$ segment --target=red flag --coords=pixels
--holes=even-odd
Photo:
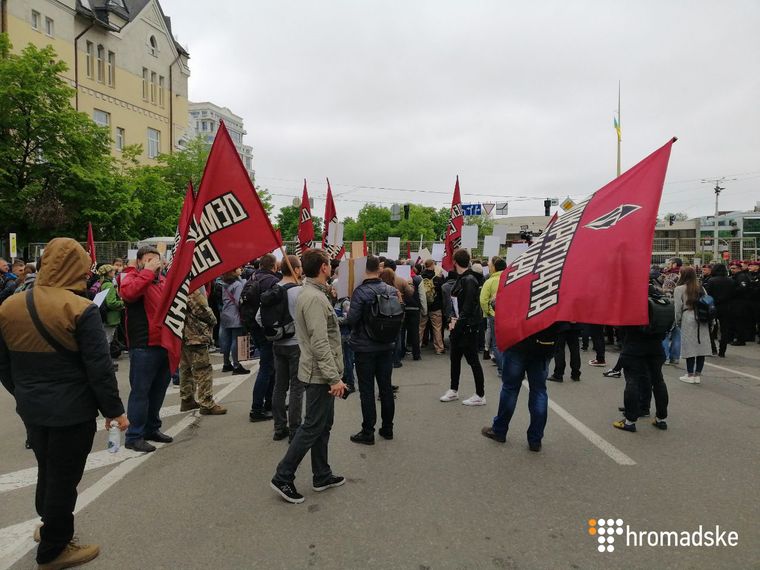
[[[304,185],[299,215],[298,238],[298,242],[296,246],[296,255],[300,256],[305,250],[313,247],[314,237],[314,230],[310,207],[309,199],[307,189],[306,179],[304,179]]]
[[[453,253],[460,247],[463,222],[463,217],[458,176],[457,175],[455,186],[450,213],[450,218],[449,225],[446,231],[444,256],[442,260],[442,266],[445,271],[454,271]]]
[[[331,259],[336,259],[340,260],[345,254],[345,246],[330,245],[328,248],[327,239],[329,231],[329,224],[332,222],[338,223],[338,218],[331,191],[329,179],[327,179],[327,194],[322,241],[322,245],[323,249],[327,250]]]
[[[181,232],[189,226],[190,219],[193,210],[195,199],[192,183],[190,180],[187,188],[175,235],[174,244],[173,242],[171,257],[168,264],[167,271],[171,266],[178,252],[181,241]]]
[[[618,326],[647,324],[648,320],[648,278],[656,220],[673,139],[629,170],[599,190],[591,197],[552,222],[527,250],[503,272],[496,300],[496,333],[499,350],[504,350],[559,321],[565,321]]]
[[[411,260],[411,248],[410,243],[411,242],[407,241],[407,259]]]
[[[363,234],[363,253],[364,257],[368,257],[368,248],[366,236],[366,231],[364,231]]]
[[[195,251],[193,262],[193,276],[190,287],[192,291],[228,271],[234,270],[255,258],[273,250],[281,245],[261,202],[225,126],[222,121],[211,149],[193,208],[193,221],[197,225]]]
[[[95,272],[97,264],[96,259],[96,252],[92,224],[88,221],[87,241],[88,247],[88,252],[92,263],[91,268],[91,272]]]

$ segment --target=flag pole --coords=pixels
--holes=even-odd
[[[618,118],[617,143],[617,176],[619,177],[621,174],[621,134],[622,125],[620,108],[621,110],[621,85],[619,80],[618,101],[618,112],[617,110]]]

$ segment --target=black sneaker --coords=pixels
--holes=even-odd
[[[547,380],[554,382],[561,383],[563,382],[563,378],[552,375],[548,377]]]
[[[667,422],[665,420],[661,420],[657,418],[656,418],[652,421],[652,425],[657,428],[661,430],[667,430],[668,428]]]
[[[273,416],[271,412],[263,411],[254,411],[249,413],[249,418],[250,422],[259,422],[272,420]]]
[[[529,447],[530,451],[535,452],[540,452],[542,448],[542,446],[541,442],[529,442]]]
[[[149,453],[155,451],[156,447],[151,444],[147,443],[144,439],[139,439],[132,442],[125,443],[125,448],[133,450],[138,452]]]
[[[391,385],[392,390],[394,393],[399,391],[399,386],[397,385]]]
[[[579,382],[581,380],[580,375],[573,375],[572,377],[571,375],[571,380],[577,382]]]
[[[378,430],[378,434],[382,437],[387,440],[393,440],[394,437],[392,428],[388,428],[382,427]]]
[[[287,428],[283,430],[278,430],[274,432],[273,436],[273,440],[276,441],[280,441],[284,439],[289,437],[289,431]]]
[[[243,367],[242,365],[238,364],[234,369],[233,367],[232,374],[235,375],[241,375],[248,374],[249,370]]]
[[[501,443],[506,443],[506,436],[502,436],[498,434],[496,434],[490,426],[482,427],[481,433],[483,436],[498,442]]]
[[[270,483],[270,487],[284,500],[293,504],[299,504],[304,502],[304,497],[299,493],[297,491],[293,483],[277,483],[274,479]]]
[[[355,443],[366,445],[374,445],[375,441],[374,434],[361,431],[356,434],[350,436],[350,440]]]
[[[483,360],[489,360],[491,359],[490,352],[488,351],[484,351],[483,354]]]
[[[318,485],[314,483],[313,490],[317,492],[321,492],[329,489],[341,486],[345,483],[345,477],[332,475],[331,477],[324,482]]]
[[[403,365],[400,361],[398,362],[394,362],[392,366],[394,367],[392,368],[401,368]]]
[[[606,371],[601,374],[605,377],[612,378],[621,378],[621,371],[619,370],[610,369]]]
[[[164,443],[173,443],[173,438],[159,431],[157,431],[152,434],[144,436],[144,440]]]
[[[221,371],[224,372],[232,372],[234,369],[232,365],[230,364],[224,364]]]

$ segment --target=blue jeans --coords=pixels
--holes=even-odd
[[[349,339],[349,335],[342,336],[342,343],[344,363],[344,382],[351,387],[355,387],[354,370],[354,353],[350,345]]]
[[[510,349],[503,353],[503,367],[502,386],[497,414],[493,420],[492,428],[495,434],[506,436],[510,422],[514,413],[523,377],[527,372],[529,387],[529,395],[528,406],[531,420],[527,433],[528,443],[540,443],[543,437],[548,413],[548,397],[546,389],[546,383],[549,359],[540,355],[531,355]]]
[[[236,367],[239,365],[238,356],[237,354],[238,348],[237,338],[243,335],[243,327],[220,327],[219,341],[225,365],[229,365],[231,364]]]
[[[679,327],[674,326],[672,330],[668,333],[663,341],[663,347],[665,351],[666,358],[671,362],[679,361],[681,353],[681,332]]]
[[[252,395],[252,405],[251,412],[262,412],[266,407],[264,402],[268,400],[271,408],[271,399],[273,391],[275,370],[274,365],[274,360],[273,345],[271,341],[264,340],[256,345],[260,353],[259,368],[256,379],[254,383]]]
[[[499,376],[502,376],[503,354],[497,347],[495,330],[494,321],[494,317],[487,317],[489,337],[489,344],[491,357],[496,363]]]
[[[133,348],[129,351],[130,365],[129,379],[131,388],[129,396],[127,413],[130,424],[125,436],[125,442],[130,443],[159,431],[162,423],[159,415],[170,380],[168,357],[166,350],[160,347],[146,347],[144,348]]]

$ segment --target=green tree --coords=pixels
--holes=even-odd
[[[85,231],[80,227],[86,203],[103,198],[109,192],[108,173],[111,166],[109,134],[106,129],[96,126],[88,116],[73,109],[70,102],[75,93],[60,76],[68,69],[50,46],[40,49],[30,44],[19,54],[12,54],[7,34],[0,34],[0,216],[6,221],[11,220],[15,231],[28,240],[43,240],[57,233],[80,235]]]
[[[276,217],[276,222],[275,227],[280,230],[282,237],[284,241],[291,241],[297,239],[299,220],[300,206],[286,206],[281,208]],[[315,239],[321,242],[322,228],[322,218],[316,216],[312,216]]]

